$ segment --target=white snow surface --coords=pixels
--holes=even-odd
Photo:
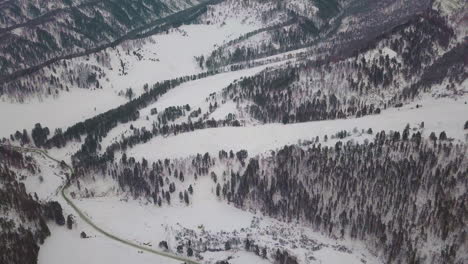
[[[284,223],[254,212],[250,212],[238,209],[218,199],[214,193],[212,180],[206,176],[193,182],[194,192],[189,206],[173,201],[170,206],[165,205],[161,208],[150,202],[128,198],[123,199],[121,194],[113,196],[111,192],[106,191],[105,183],[101,181],[87,186],[87,188],[104,192],[105,196],[95,198],[77,199],[73,201],[98,225],[113,233],[139,244],[145,244],[157,249],[160,241],[164,240],[168,242],[170,248],[175,249],[179,242],[173,238],[187,230],[192,230],[200,237],[207,233],[220,238],[227,233],[235,233],[241,240],[247,237],[253,237],[262,245],[272,248],[279,242],[275,239],[287,241],[290,245],[285,247],[297,254],[302,263],[338,264],[345,260],[349,263],[359,264],[363,258],[371,263],[380,263],[361,244],[353,241],[343,240],[337,241],[326,237],[298,223]],[[201,263],[213,263],[231,256],[234,263],[244,263],[248,264],[259,263],[271,263],[272,256],[269,261],[260,258],[252,253],[232,249],[228,251],[202,253],[204,259]],[[289,248],[304,236],[326,245],[312,254],[317,260],[304,262],[306,258],[311,252],[301,248]],[[341,252],[333,246],[345,246],[354,253]]]
[[[36,123],[42,123],[40,125],[49,127],[51,134],[53,135],[55,128],[65,128],[68,126],[84,120],[106,111],[111,108],[118,105],[123,104],[126,100],[115,93],[111,90],[100,90],[73,89],[68,93],[63,93],[59,98],[46,98],[43,100],[35,99],[21,104],[3,101],[0,101],[0,133],[0,137],[9,137],[10,134],[14,134],[17,130],[21,132],[26,128],[29,133]]]
[[[321,121],[290,124],[269,124],[256,126],[238,127],[228,127],[198,130],[167,137],[157,137],[144,144],[137,145],[131,149],[127,150],[127,155],[132,156],[139,160],[143,157],[150,160],[185,157],[197,153],[211,153],[216,154],[221,150],[237,150],[246,149],[250,155],[254,155],[279,148],[285,145],[294,144],[301,140],[309,140],[319,136],[322,142],[325,135],[329,136],[339,131],[344,130],[350,131],[356,128],[360,130],[371,128],[375,132],[386,130],[402,131],[408,123],[412,127],[418,127],[421,122],[426,123],[422,135],[428,137],[431,132],[439,133],[445,130],[449,137],[464,141],[466,136],[463,127],[468,115],[468,95],[456,100],[449,98],[442,98],[436,99],[427,97],[401,108],[384,109],[380,115],[372,115],[359,118]],[[416,109],[416,104],[423,105]]]
[[[198,65],[195,60],[195,56],[207,55],[218,46],[231,39],[236,38],[242,34],[256,29],[260,26],[253,24],[244,24],[236,20],[231,20],[227,23],[222,25],[217,24],[209,25],[202,24],[194,25],[186,25],[176,29],[171,30],[170,34],[161,34],[151,37],[148,41],[142,48],[142,53],[145,57],[153,57],[155,60],[144,59],[140,61],[135,56],[129,55],[121,57],[113,57],[112,62],[116,69],[120,63],[119,58],[129,64],[128,75],[121,75],[116,71],[112,71],[108,73],[110,79],[113,86],[116,90],[123,90],[127,88],[132,87],[137,93],[142,91],[142,88],[145,83],[151,84],[156,82],[181,76],[196,74],[203,71]]]
[[[171,90],[165,94],[155,103],[140,111],[141,116],[149,115],[151,109],[155,107],[159,110],[163,110],[168,107],[173,106],[179,106],[187,104],[193,107],[202,104],[210,94],[219,92],[233,82],[244,77],[252,76],[266,68],[266,66],[262,66],[254,68],[219,74],[205,78],[182,84],[181,86]]]
[[[181,262],[141,251],[118,242],[96,233],[88,226],[79,222],[76,226],[74,230],[69,230],[64,227],[60,227],[54,224],[50,227],[51,232],[51,236],[46,239],[44,244],[40,248],[38,259],[38,264],[64,264],[62,263],[75,264],[93,263],[104,264],[126,264],[130,263],[147,264],[179,264]],[[81,239],[80,237],[81,231],[84,231],[91,238]]]

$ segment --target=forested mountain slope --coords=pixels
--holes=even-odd
[[[172,264],[177,262],[212,264],[359,264],[404,263],[459,264],[467,262],[468,143],[468,6],[461,0],[138,0],[23,1],[0,0],[0,189],[0,263],[62,264],[65,258],[70,264],[127,262]]]
[[[418,12],[403,17],[400,11],[396,10],[385,19],[372,21],[382,14],[369,8],[363,19],[363,25],[341,26],[339,31],[327,40],[320,41],[304,54],[300,54],[298,63],[272,69],[241,81],[226,88],[221,95],[222,100],[235,102],[239,111],[247,114],[262,122],[279,122],[288,123],[351,117],[358,117],[370,114],[378,114],[383,109],[393,106],[398,106],[411,101],[424,92],[431,92],[440,96],[462,94],[467,92],[467,46],[464,34],[440,12],[423,6]],[[249,61],[259,55],[255,50],[239,49],[232,53],[226,51],[214,53],[236,57],[235,61]],[[356,17],[351,16],[346,19],[355,21]],[[207,61],[207,64],[215,57],[211,56]],[[393,10],[386,6],[384,10]],[[408,8],[415,11],[419,9]]]
[[[195,1],[190,0],[170,1],[151,0],[147,1],[125,1],[113,0],[91,1],[58,1],[5,1],[0,4],[0,20],[1,24],[0,33],[0,93],[29,93],[44,90],[41,80],[50,70],[54,72],[58,69],[67,67],[67,63],[53,64],[58,61],[82,56],[93,53],[108,47],[115,46],[125,40],[147,36],[179,24],[190,21],[197,16],[207,3],[218,1]],[[183,10],[186,11],[178,15],[171,15]],[[43,70],[46,66],[51,66],[47,70]]]

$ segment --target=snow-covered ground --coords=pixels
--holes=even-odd
[[[439,133],[445,130],[449,137],[464,141],[466,136],[463,126],[468,116],[468,95],[456,100],[449,98],[442,98],[436,99],[426,96],[425,98],[400,108],[384,109],[380,115],[373,115],[360,118],[321,121],[292,124],[271,124],[242,127],[228,127],[199,130],[193,132],[180,134],[176,136],[162,137],[156,137],[145,144],[137,145],[131,149],[127,150],[127,155],[140,159],[144,157],[151,160],[184,157],[194,154],[207,152],[216,154],[221,150],[231,150],[235,151],[246,149],[250,155],[254,155],[278,148],[288,144],[294,144],[301,140],[311,140],[318,136],[322,142],[325,135],[330,136],[342,130],[352,131],[355,127],[359,130],[371,128],[375,133],[384,130],[402,131],[408,123],[412,127],[418,127],[424,121],[423,137],[428,137],[431,132]],[[362,136],[354,140],[362,140],[370,137]],[[423,105],[416,109],[416,104]]]
[[[309,263],[336,264],[344,262],[359,264],[363,258],[368,263],[380,263],[360,243],[344,240],[334,240],[313,231],[309,228],[298,223],[285,223],[263,216],[259,213],[240,210],[218,199],[214,193],[212,181],[209,177],[202,177],[193,183],[194,191],[190,205],[175,202],[169,206],[159,207],[150,202],[140,200],[124,199],[122,195],[114,196],[107,192],[104,197],[75,200],[76,204],[98,225],[113,233],[137,243],[148,245],[157,249],[160,241],[167,241],[170,248],[175,249],[179,243],[186,239],[200,239],[211,238],[210,245],[216,248],[215,240],[235,237],[242,241],[246,238],[255,239],[259,246],[271,249],[279,246],[297,254],[304,262],[307,258]],[[204,263],[211,263],[231,257],[234,263],[271,263],[271,252],[268,253],[268,261],[244,250],[234,249],[226,251],[202,253]],[[99,182],[96,187],[102,191],[103,182]],[[344,247],[349,249],[352,253],[342,251]],[[195,232],[196,236],[190,236],[190,232]],[[310,256],[314,256],[315,260],[311,260]],[[225,243],[220,243],[222,249]],[[174,239],[182,236],[181,240]]]
[[[176,247],[178,242],[174,237],[187,235],[187,230],[193,231],[198,236],[212,236],[223,238],[235,236],[239,238],[254,237],[264,246],[271,248],[281,245],[295,253],[302,260],[308,259],[308,263],[336,264],[341,263],[380,263],[361,244],[354,241],[341,240],[337,241],[315,232],[309,228],[298,223],[285,223],[263,216],[257,212],[243,211],[221,201],[214,194],[213,185],[208,177],[203,177],[194,183],[194,192],[189,207],[176,202],[169,206],[165,205],[161,208],[144,200],[134,200],[113,192],[107,192],[116,184],[109,179],[98,181],[98,195],[94,198],[73,200],[100,227],[128,240],[157,249],[159,241],[166,240],[172,248]],[[468,95],[455,100],[451,98],[433,98],[429,96],[404,107],[384,110],[382,114],[354,119],[324,121],[295,124],[271,124],[234,128],[230,127],[214,129],[207,129],[165,138],[158,137],[145,144],[130,149],[127,154],[138,159],[144,157],[150,160],[163,158],[186,157],[192,154],[208,152],[215,153],[222,149],[229,150],[247,149],[250,156],[303,140],[312,139],[319,135],[321,143],[325,134],[330,138],[326,144],[333,144],[337,139],[331,139],[331,135],[341,130],[365,129],[372,128],[374,133],[383,130],[401,130],[409,123],[411,127],[418,127],[424,121],[423,136],[427,136],[432,132],[446,131],[449,137],[464,141],[466,136],[463,127],[468,111]],[[49,264],[62,263],[65,258],[71,263],[156,263],[169,264],[178,262],[137,250],[109,239],[96,231],[76,217],[77,223],[72,231],[51,224],[52,234],[41,247],[39,258],[39,264]],[[40,165],[44,180],[41,186],[37,182],[38,178],[28,177],[23,181],[28,189],[36,191],[41,199],[48,199],[58,200],[63,206],[65,216],[74,212],[56,192],[61,185],[63,174],[55,164],[40,157],[35,157]],[[208,252],[201,255],[207,263],[231,257],[230,263],[254,263],[265,264],[270,262],[251,253],[239,249],[219,252]],[[171,98],[179,98],[190,91],[190,85],[179,91],[175,90],[166,98],[162,97],[160,103],[172,104]],[[54,156],[65,159],[80,145],[76,144],[65,149],[48,151]],[[353,133],[352,140],[372,139],[373,135]],[[234,106],[226,105],[226,109],[220,108],[217,114],[222,115],[233,110]],[[298,246],[300,235],[305,235],[311,243]],[[206,96],[194,94],[187,101],[197,102]],[[83,231],[91,238],[81,239],[78,235]],[[423,106],[416,108],[416,103]],[[315,248],[310,251],[307,247]]]
[[[262,66],[244,70],[218,74],[213,76],[182,84],[182,85],[171,90],[165,94],[155,103],[140,111],[141,116],[149,115],[152,108],[157,108],[159,111],[171,106],[179,106],[187,104],[193,107],[197,106],[203,103],[210,94],[219,92],[230,84],[236,80],[254,75],[267,67],[265,66]]]
[[[20,181],[24,183],[27,190],[33,193],[36,193],[39,199],[43,201],[48,201],[55,200],[59,192],[61,186],[66,176],[65,177],[64,171],[60,170],[57,163],[45,157],[42,154],[33,153],[29,154],[26,154],[31,156],[35,160],[40,172],[32,174],[28,171],[23,170],[19,170],[18,173],[19,177],[24,176],[24,180]]]
[[[82,198],[73,200],[98,226],[122,238],[157,249],[160,241],[165,240],[173,250],[179,242],[174,237],[187,235],[187,229],[200,237],[214,236],[219,238],[236,237],[242,240],[251,236],[270,249],[280,245],[295,253],[303,263],[339,264],[344,263],[380,263],[359,242],[343,240],[337,241],[322,235],[299,223],[285,223],[264,216],[257,212],[243,211],[218,199],[214,193],[212,181],[207,177],[202,178],[193,183],[195,191],[189,206],[175,202],[170,206],[159,207],[145,200],[134,200],[111,190],[116,187],[116,181],[99,179],[94,185],[96,198]],[[151,37],[137,44],[138,55],[133,53],[136,44],[131,41],[108,51],[111,65],[105,69],[107,81],[100,90],[74,89],[55,98],[35,99],[22,104],[0,102],[0,137],[7,137],[17,130],[30,129],[39,122],[53,133],[55,128],[64,128],[126,102],[119,92],[131,87],[137,95],[142,92],[144,84],[202,72],[194,56],[207,55],[221,44],[261,27],[253,6],[248,13],[238,16],[228,8],[238,8],[238,1],[231,1],[224,6],[211,7],[204,21],[208,24],[186,25]],[[383,110],[381,114],[354,119],[333,120],[292,124],[261,124],[250,122],[246,127],[229,127],[199,130],[174,136],[158,137],[127,150],[127,154],[139,160],[145,158],[151,161],[168,158],[184,158],[197,153],[211,153],[216,155],[220,150],[247,150],[250,156],[278,149],[283,146],[319,137],[322,144],[333,145],[337,140],[330,136],[342,130],[352,131],[373,130],[374,134],[382,130],[403,130],[406,125],[416,128],[424,121],[423,136],[444,131],[457,141],[466,142],[468,138],[463,126],[468,119],[468,94],[455,98],[436,98],[426,95],[421,99],[403,107]],[[164,264],[181,263],[130,247],[104,236],[76,216],[73,230],[50,223],[52,236],[46,239],[39,252],[39,264],[124,263],[159,263]],[[201,108],[205,114],[210,94],[219,93],[231,83],[240,78],[256,74],[272,64],[244,70],[224,73],[183,84],[165,94],[155,103],[140,111],[140,119],[131,123],[135,128],[151,127],[154,117],[150,114],[152,107],[162,111],[165,107],[189,104],[192,109]],[[19,173],[28,191],[37,193],[40,200],[58,200],[63,207],[65,216],[76,213],[58,194],[66,174],[55,163],[37,154],[33,154],[42,171],[36,175]],[[210,263],[231,257],[230,264],[272,263],[249,252],[236,250],[203,253],[204,261]],[[76,141],[65,148],[49,150],[49,154],[70,164],[70,158],[82,145]],[[112,129],[101,143],[103,149],[121,136],[131,134],[130,123]],[[228,101],[210,114],[209,118],[223,119],[230,113],[238,115],[239,110],[234,102]],[[257,60],[256,62],[287,59],[307,53],[308,48]],[[357,141],[371,140],[375,135],[357,132],[348,138]],[[382,50],[382,54],[398,58],[398,54],[388,48]],[[93,59],[77,58],[73,62],[94,64]],[[372,51],[364,55],[368,59],[376,58],[380,53]],[[281,14],[267,22],[274,23],[282,20]],[[83,230],[90,238],[81,239],[80,234]],[[294,1],[298,6],[306,1]],[[126,64],[122,75],[121,63]],[[308,242],[300,242],[303,235]],[[329,139],[325,143],[325,134]]]
[[[173,260],[144,252],[115,241],[95,232],[84,224],[78,221],[77,229],[69,230],[64,226],[60,227],[53,224],[50,229],[52,235],[46,239],[44,244],[40,248],[38,260],[38,264],[61,264],[65,263],[72,264],[95,263],[104,264],[126,264],[130,263],[149,264],[180,264],[180,261]],[[83,230],[91,238],[81,239],[80,234]]]
[[[263,216],[259,213],[240,210],[218,199],[214,193],[212,182],[209,177],[202,177],[193,183],[194,191],[190,206],[175,202],[170,206],[158,207],[143,200],[134,200],[106,191],[116,184],[109,179],[100,180],[94,185],[98,195],[106,194],[105,196],[85,199],[74,199],[75,203],[93,222],[106,231],[132,242],[159,250],[158,245],[160,241],[167,241],[172,251],[179,243],[176,237],[193,238],[190,234],[196,234],[196,238],[235,239],[255,238],[259,246],[269,248],[268,259],[264,259],[251,252],[247,252],[238,248],[226,251],[212,252],[204,252],[202,263],[212,263],[229,258],[231,263],[255,263],[264,264],[271,263],[273,249],[279,245],[297,254],[300,259],[308,259],[313,255],[314,261],[308,263],[334,264],[343,262],[359,264],[363,259],[369,263],[380,263],[360,243],[344,240],[337,241],[326,237],[298,223],[285,223]],[[65,171],[60,168],[57,163],[46,158],[40,154],[28,154],[34,158],[44,180],[39,184],[37,175],[25,175],[26,179],[22,180],[29,191],[36,192],[41,200],[56,200],[62,205],[64,216],[73,215],[75,221],[72,230],[49,221],[51,236],[46,239],[39,252],[38,264],[60,264],[65,261],[70,264],[93,263],[111,264],[118,263],[150,263],[173,264],[180,262],[139,250],[113,240],[101,234],[79,218],[74,211],[57,192],[62,185]],[[307,250],[301,247],[303,242],[314,250]],[[80,232],[85,232],[88,238],[80,238]]]
[[[108,75],[114,89],[119,91],[131,87],[137,92],[141,92],[144,84],[147,83],[151,84],[162,80],[171,79],[181,76],[196,74],[204,71],[198,66],[194,56],[207,55],[218,46],[231,39],[236,38],[242,34],[258,29],[261,25],[249,24],[244,24],[236,20],[230,20],[225,24],[221,25],[217,24],[209,25],[202,24],[194,25],[186,25],[173,30],[168,34],[160,34],[150,38],[140,51],[143,56],[143,60],[139,61],[137,57],[131,53],[127,55],[112,58],[112,65],[118,66],[121,58],[128,66],[128,70],[126,75],[122,75],[117,71],[111,71]],[[120,53],[124,53],[123,49]]]
[[[206,24],[186,25],[148,38],[135,44],[136,40],[123,43],[114,49],[110,48],[105,51],[110,55],[109,67],[103,68],[106,78],[100,82],[104,89],[87,89],[73,88],[68,92],[62,92],[56,99],[51,96],[42,99],[33,98],[23,103],[12,103],[7,100],[0,100],[0,137],[6,137],[24,129],[30,130],[38,122],[50,129],[52,134],[56,128],[65,128],[85,119],[106,111],[127,101],[123,96],[117,94],[131,87],[136,95],[142,93],[144,84],[152,85],[157,82],[182,76],[196,74],[204,71],[195,60],[195,56],[206,55],[221,44],[260,27],[258,23],[245,23],[240,19],[229,19],[222,24]],[[69,60],[70,65],[86,64],[101,67],[92,56],[87,58],[78,58]],[[138,44],[138,52],[142,59],[132,53],[136,48],[128,48]],[[125,75],[121,74],[121,61],[125,63]]]
[[[58,98],[46,98],[42,101],[35,99],[21,104],[8,102],[0,102],[0,137],[9,137],[10,134],[14,134],[17,130],[21,132],[26,128],[29,133],[36,123],[41,123],[41,126],[48,126],[53,135],[55,128],[65,128],[76,123],[106,111],[111,108],[124,103],[127,100],[119,96],[111,90],[97,90],[73,89],[68,93],[64,93]]]
[[[41,201],[58,201],[61,205],[63,209],[63,213],[66,218],[68,214],[73,214],[75,222],[72,230],[68,230],[66,226],[59,226],[50,221],[48,224],[51,234],[40,247],[38,259],[38,264],[61,264],[65,262],[72,264],[95,263],[105,264],[128,263],[136,263],[147,264],[151,263],[172,264],[180,263],[181,262],[167,258],[141,251],[110,239],[97,232],[90,226],[77,217],[75,212],[61,197],[59,192],[65,177],[65,171],[60,169],[57,163],[47,158],[40,154],[33,153],[25,155],[29,155],[35,160],[40,172],[34,175],[24,170],[17,170],[18,175],[28,191],[36,194]],[[80,238],[80,234],[83,231],[90,237],[85,239]],[[41,181],[39,177],[43,178]]]

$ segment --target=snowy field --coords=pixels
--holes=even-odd
[[[133,242],[159,250],[158,245],[160,241],[165,240],[173,250],[177,243],[174,237],[184,235],[189,229],[201,237],[235,237],[241,239],[254,236],[262,246],[273,248],[278,246],[278,240],[285,247],[297,254],[301,260],[312,255],[315,259],[312,263],[330,264],[343,263],[359,264],[363,258],[368,263],[379,263],[360,243],[344,240],[336,241],[313,231],[307,227],[297,223],[285,223],[263,216],[259,213],[240,210],[218,199],[215,195],[210,177],[203,177],[193,183],[195,192],[192,198],[192,203],[188,206],[176,202],[171,206],[158,207],[146,201],[128,199],[121,195],[112,195],[107,191],[115,186],[114,182],[99,181],[97,185],[105,196],[88,199],[73,200],[93,222],[106,231]],[[74,211],[62,198],[58,193],[63,181],[65,171],[61,170],[56,163],[38,154],[32,154],[38,165],[44,180],[38,183],[38,175],[28,175],[24,181],[27,189],[36,192],[41,200],[57,200],[62,206],[64,215],[73,214],[75,221],[72,231],[63,226],[58,226],[50,221],[51,236],[46,239],[39,252],[38,264],[63,264],[65,259],[69,264],[90,263],[110,264],[121,263],[147,263],[174,264],[179,262],[133,248],[105,237],[79,218]],[[232,264],[251,263],[266,264],[271,262],[260,257],[251,252],[235,249],[218,252],[207,252],[202,255],[205,259],[200,263],[212,263],[229,257]],[[313,251],[293,246],[303,240],[305,235],[315,248]],[[83,239],[79,236],[83,230],[89,238]],[[342,252],[343,247],[353,252]]]
[[[189,206],[178,203],[160,208],[144,200],[134,200],[110,191],[116,182],[99,182],[100,189],[96,198],[74,200],[76,204],[100,227],[130,241],[157,249],[159,241],[166,240],[173,249],[177,244],[173,237],[184,235],[187,230],[193,231],[199,236],[213,236],[221,238],[234,235],[240,238],[254,237],[267,247],[278,246],[276,236],[289,243],[285,245],[303,261],[311,256],[315,259],[306,263],[338,264],[343,263],[380,263],[360,243],[344,240],[333,240],[297,223],[283,223],[254,212],[243,211],[221,201],[216,197],[210,179],[206,176],[193,183],[195,191]],[[417,127],[424,120],[423,136],[427,137],[432,132],[446,131],[448,136],[461,141],[466,140],[463,127],[468,111],[468,95],[455,100],[451,98],[434,98],[427,96],[422,99],[404,107],[384,110],[382,114],[354,119],[324,121],[293,124],[271,124],[234,128],[230,127],[214,129],[207,129],[165,138],[158,137],[143,145],[138,145],[128,151],[126,155],[153,160],[163,158],[185,157],[197,153],[210,152],[216,154],[220,149],[231,150],[247,149],[250,156],[319,136],[322,143],[324,134],[330,138],[326,144],[332,145],[336,140],[329,137],[340,130],[366,129],[372,128],[375,133],[381,130],[401,130],[409,123],[411,127]],[[67,258],[71,264],[86,263],[153,263],[170,264],[178,262],[140,251],[109,239],[94,230],[80,219],[76,219],[77,223],[72,231],[51,224],[52,234],[41,247],[39,258],[39,264],[60,264]],[[35,156],[39,160],[44,177],[43,184],[38,184],[38,178],[29,177],[24,180],[27,188],[36,191],[41,199],[56,199],[62,204],[65,216],[74,212],[60,196],[56,196],[63,174],[54,164]],[[213,263],[218,260],[230,257],[233,264],[250,263],[266,264],[270,262],[248,252],[236,250],[203,253],[204,263]],[[181,92],[190,93],[193,84],[173,90],[157,103],[171,105],[173,98],[180,98]],[[48,152],[57,157],[66,159],[80,144],[76,144],[60,150],[54,149]],[[314,245],[321,245],[314,250],[294,246],[301,235],[306,235]],[[186,103],[197,103],[205,97],[205,91],[201,94],[194,93],[186,99]],[[358,141],[372,139],[373,135],[362,134],[358,133],[344,140],[352,139]],[[221,115],[236,108],[228,105],[212,115]],[[210,83],[219,82],[219,87],[223,86],[222,79],[214,76]],[[79,238],[80,231],[85,231],[90,238],[84,239]],[[225,76],[230,82],[237,77],[230,73]],[[339,249],[344,245],[351,253]],[[268,233],[272,230],[279,231],[275,233]],[[423,106],[416,108],[416,103]],[[202,81],[198,86],[203,87]]]
[[[131,87],[136,95],[143,92],[143,85],[187,75],[196,74],[205,71],[196,64],[195,56],[206,55],[218,46],[245,33],[259,28],[260,24],[252,23],[245,23],[237,19],[228,19],[225,23],[209,25],[205,24],[189,25],[182,26],[167,33],[163,33],[147,38],[139,49],[143,59],[131,53],[126,54],[125,47],[134,44],[124,43],[114,49],[105,50],[111,55],[110,68],[104,68],[108,80],[101,82],[103,89],[87,89],[73,88],[68,92],[61,93],[57,98],[49,97],[41,99],[33,98],[24,103],[12,103],[7,100],[0,100],[0,121],[2,125],[0,129],[0,137],[7,137],[18,130],[31,129],[39,122],[50,129],[51,133],[57,128],[64,128],[120,105],[128,100],[117,94]],[[93,57],[89,59],[81,58],[72,59],[70,64],[86,63],[94,66]],[[120,74],[119,68],[122,60],[126,65],[126,75]]]
[[[205,111],[207,107],[207,104],[205,100],[210,94],[219,92],[233,82],[243,77],[246,77],[254,75],[267,67],[268,66],[261,66],[257,67],[238,71],[223,73],[197,80],[185,83],[169,91],[158,99],[158,101],[148,106],[140,111],[140,119],[132,123],[133,126],[139,128],[143,127],[150,128],[154,118],[150,114],[151,109],[156,108],[161,111],[170,106],[180,106],[188,104],[193,109],[200,107]],[[128,135],[133,132],[129,128],[129,124],[122,124],[110,131],[101,144],[104,150],[111,143],[120,138],[121,135]],[[148,116],[149,120],[144,119]]]
[[[140,61],[135,56],[130,54],[120,58],[112,57],[112,65],[118,65],[121,59],[129,65],[127,75],[120,75],[118,71],[109,72],[109,78],[115,90],[123,90],[129,87],[133,87],[137,93],[142,92],[143,85],[146,83],[155,83],[162,80],[171,79],[181,76],[197,74],[203,71],[197,64],[194,57],[202,55],[206,56],[218,46],[231,39],[236,38],[241,35],[259,28],[259,25],[251,24],[243,24],[235,20],[229,20],[225,25],[186,25],[173,30],[168,34],[161,34],[151,37],[141,50],[142,55],[146,58]]]
[[[92,229],[83,223],[79,222],[76,229],[71,231],[63,227],[53,225],[51,229],[52,235],[46,239],[45,243],[40,248],[38,260],[38,264],[61,264],[65,263],[72,264],[92,263],[107,264],[126,264],[130,263],[147,264],[180,264],[181,262],[141,251],[105,237],[97,233]],[[80,238],[80,231],[85,231],[90,238],[84,239]]]
[[[191,236],[184,236],[188,231],[197,233],[196,238],[209,237],[213,240],[229,237],[235,237],[242,240],[248,237],[253,238],[263,246],[274,248],[280,240],[282,247],[296,253],[298,257],[304,261],[312,256],[317,260],[306,263],[336,264],[341,263],[360,264],[362,258],[370,263],[379,263],[363,246],[355,242],[344,240],[336,241],[313,231],[309,228],[297,223],[284,223],[254,212],[249,212],[238,209],[219,200],[214,193],[212,181],[209,177],[203,177],[193,183],[194,187],[194,193],[191,204],[187,206],[177,203],[160,208],[149,202],[141,200],[123,199],[122,195],[113,196],[107,191],[104,197],[75,200],[77,205],[98,225],[115,234],[140,244],[150,245],[157,250],[159,242],[163,240],[168,242],[170,248],[175,248],[179,242],[174,238],[181,236],[186,239]],[[203,253],[203,263],[211,263],[231,256],[234,261],[230,263],[271,263],[272,256],[268,262],[252,253],[232,249],[228,251]],[[307,244],[299,244],[304,240],[310,240],[314,246],[321,245],[313,250],[307,249]],[[340,246],[344,246],[353,253],[339,251]]]
[[[176,136],[158,137],[144,144],[140,144],[131,149],[127,150],[127,155],[134,157],[138,160],[144,158],[151,160],[185,157],[197,153],[211,153],[216,154],[221,150],[230,150],[237,151],[245,148],[250,155],[254,155],[279,148],[285,145],[298,143],[299,140],[309,140],[319,136],[322,143],[325,135],[330,136],[342,130],[352,131],[355,127],[359,130],[371,128],[375,133],[384,130],[402,131],[408,123],[412,127],[418,127],[422,121],[426,124],[422,135],[427,138],[433,131],[436,135],[445,130],[448,136],[458,140],[465,141],[465,134],[463,126],[468,116],[468,96],[455,100],[448,98],[433,99],[430,96],[400,108],[384,109],[380,115],[373,115],[360,118],[321,121],[291,124],[271,124],[243,127],[228,127],[198,130],[193,132],[180,134]],[[373,137],[364,136],[353,138],[359,140]],[[416,109],[416,104],[423,105]]]
[[[65,263],[74,264],[90,263],[111,264],[141,263],[142,264],[156,263],[165,264],[175,264],[181,262],[140,251],[115,241],[104,236],[97,232],[79,218],[75,216],[75,223],[72,230],[68,230],[65,226],[59,226],[52,222],[48,222],[48,224],[51,234],[40,247],[38,259],[38,264],[61,264]],[[56,162],[50,160],[39,154],[28,154],[32,156],[41,172],[34,175],[25,170],[15,170],[29,192],[37,194],[38,198],[42,201],[56,201],[60,202],[65,217],[72,213],[76,216],[73,209],[65,202],[59,194],[59,191],[65,178],[64,171],[59,168]],[[80,234],[83,230],[90,238],[84,239],[80,239]]]
[[[17,103],[5,102],[0,101],[0,121],[2,125],[0,127],[0,137],[9,137],[10,134],[14,134],[17,130],[21,132],[26,129],[30,132],[36,123],[41,123],[41,126],[48,126],[53,135],[55,128],[64,128],[108,110],[113,107],[125,103],[127,100],[110,90],[97,90],[73,89],[68,93],[63,93],[59,98],[46,98],[41,101],[38,98],[21,104]]]

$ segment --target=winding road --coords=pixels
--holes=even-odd
[[[74,209],[76,213],[82,220],[88,224],[98,232],[110,239],[117,241],[131,247],[151,253],[157,255],[171,259],[183,262],[187,264],[202,264],[191,259],[180,256],[166,252],[153,249],[149,247],[139,245],[128,240],[118,237],[118,236],[107,231],[98,226],[90,219],[75,205],[67,194],[66,190],[70,186],[69,182],[65,182],[61,189],[61,195],[66,202]],[[2,146],[10,148],[18,151],[25,152],[30,152],[44,155],[47,158],[53,161],[58,163],[59,165],[64,164],[69,170],[72,176],[74,173],[73,168],[67,164],[60,161],[49,155],[45,150],[33,148],[20,147],[16,146],[6,145],[0,144]]]

